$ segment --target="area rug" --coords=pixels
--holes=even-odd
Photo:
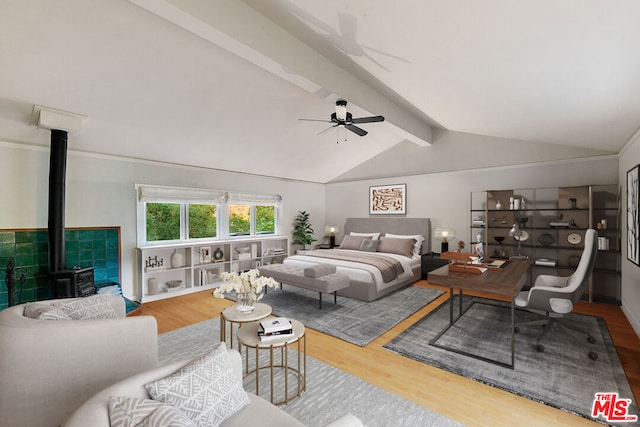
[[[368,383],[312,357],[307,356],[307,378],[306,391],[302,392],[300,397],[279,407],[307,426],[323,426],[348,413],[355,415],[369,427],[404,426],[408,427],[423,426],[436,426],[453,427],[462,425],[439,414]],[[159,357],[161,362],[178,360],[201,354],[214,348],[219,341],[219,319],[216,318],[159,335]],[[255,379],[249,376],[245,380],[245,390],[255,391]],[[275,390],[282,390],[282,378],[276,377]],[[297,357],[297,353],[291,349],[290,356],[291,361]],[[262,397],[269,398],[269,394],[260,392]]]
[[[447,301],[383,347],[390,351],[528,398],[598,422],[603,422],[604,417],[592,418],[591,413],[596,392],[618,392],[621,398],[635,400],[603,318],[572,313],[568,319],[591,333],[598,340],[593,344],[588,343],[585,337],[558,327],[555,333],[548,333],[543,340],[544,352],[537,352],[534,348],[541,326],[522,326],[516,335],[515,350],[515,365],[514,370],[432,346],[428,344],[449,322],[449,302]],[[470,307],[456,324],[438,340],[439,344],[473,352],[506,363],[510,363],[510,304],[466,295],[463,299],[463,308]],[[540,319],[535,314],[517,310],[516,323]],[[638,414],[637,402],[631,402],[630,414]],[[588,357],[589,350],[598,353],[598,359],[594,361]],[[458,313],[459,299],[455,298],[454,310]]]
[[[408,286],[372,302],[365,302],[354,299],[339,296],[335,305],[333,295],[323,295],[323,307],[319,310],[318,293],[284,284],[282,290],[270,289],[260,302],[270,305],[274,315],[295,319],[301,322],[307,327],[341,339],[360,346],[366,345],[441,295],[444,291],[418,286]],[[227,297],[233,300],[233,293]]]

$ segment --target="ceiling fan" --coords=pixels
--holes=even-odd
[[[316,121],[330,123],[335,123],[331,126],[317,134],[321,135],[332,129],[341,126],[355,133],[360,136],[365,136],[368,132],[354,124],[381,122],[385,120],[383,116],[374,116],[357,118],[353,118],[351,113],[347,112],[347,101],[343,99],[338,99],[336,102],[335,112],[331,113],[330,120],[306,119],[298,119],[304,121]]]

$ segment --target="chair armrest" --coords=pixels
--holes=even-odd
[[[556,312],[550,302],[553,299],[564,299],[569,300],[568,295],[571,295],[572,291],[568,291],[563,288],[543,286],[534,286],[529,290],[528,301],[526,308],[534,310],[539,310],[554,313]]]
[[[536,279],[534,287],[550,287],[557,288],[566,287],[567,283],[570,276],[564,277],[549,275],[539,275]]]

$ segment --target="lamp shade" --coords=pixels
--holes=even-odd
[[[325,228],[325,234],[330,235],[335,235],[339,233],[339,227],[335,225],[326,225]]]
[[[444,241],[448,241],[455,238],[455,230],[447,228],[436,228],[434,235],[434,236],[437,240]]]

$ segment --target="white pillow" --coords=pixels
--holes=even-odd
[[[413,249],[413,257],[419,257],[421,254],[421,247],[424,240],[424,236],[420,235],[402,235],[387,233],[385,233],[385,237],[394,238],[411,239],[415,239],[416,243]]]
[[[243,388],[241,381],[233,371],[229,360],[225,343],[221,342],[217,347],[210,352],[193,360],[176,372],[167,377],[145,385],[148,392],[153,399],[167,403],[178,408],[199,426],[217,426],[249,403],[249,398]]]
[[[378,240],[381,234],[382,233],[366,233],[350,232],[350,235],[353,236],[360,236],[367,237],[373,240]]]
[[[119,317],[111,304],[111,294],[96,294],[89,297],[58,301],[51,304],[61,310],[73,320],[104,319],[115,318]]]
[[[110,427],[197,427],[197,425],[191,420],[179,409],[167,404],[153,400],[140,398],[124,397],[117,397],[111,396],[109,402],[109,411]]]

